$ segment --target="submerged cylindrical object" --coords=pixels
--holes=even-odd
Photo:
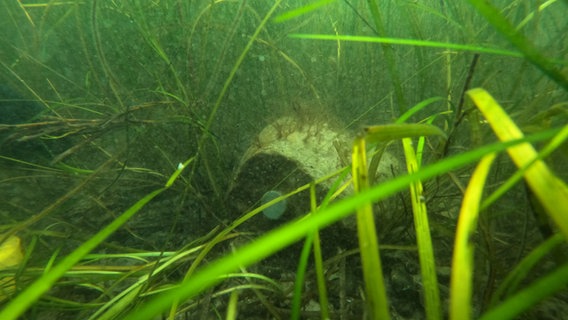
[[[234,178],[229,195],[229,203],[233,205],[232,220],[241,215],[327,175],[349,165],[353,140],[352,135],[322,120],[312,119],[309,122],[295,117],[282,117],[265,127],[258,135],[254,142],[245,153],[241,160]],[[309,187],[267,208],[249,225],[251,229],[262,231],[311,212]],[[333,178],[315,185],[316,204],[321,202],[333,184]],[[387,167],[390,176],[393,157],[386,153],[378,169],[385,171]],[[349,194],[354,190],[350,186],[345,189],[343,194]],[[355,222],[348,222],[349,228],[353,227]]]
[[[272,200],[290,192],[346,165],[344,158],[348,156],[351,139],[349,135],[333,127],[324,121],[311,119],[309,122],[295,117],[282,117],[271,123],[262,130],[242,157],[229,194],[229,199],[234,208],[234,218]],[[307,189],[292,196],[265,209],[253,224],[258,230],[263,230],[310,212],[310,195]],[[326,182],[316,186],[316,197],[321,201],[331,184]]]

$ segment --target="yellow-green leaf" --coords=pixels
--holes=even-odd
[[[492,163],[495,158],[495,154],[489,154],[482,159],[472,176],[464,196],[458,221],[452,263],[450,309],[450,319],[455,319],[466,320],[471,318],[472,314],[472,306],[473,254],[474,246],[471,239],[475,232],[476,227],[479,214],[480,202],[482,195],[486,178]]]
[[[524,176],[528,184],[533,192],[537,197],[549,215],[555,222],[560,229],[564,236],[568,238],[568,218],[566,215],[566,208],[568,208],[568,188],[565,183],[556,177],[542,160],[537,160],[538,156],[537,152],[530,143],[523,143],[506,150],[518,168],[522,168],[534,162],[526,171]],[[479,109],[483,114],[497,136],[502,141],[509,141],[523,138],[524,136],[522,132],[493,97],[486,91],[480,88],[476,88],[467,92]],[[557,138],[565,139],[568,138],[568,125],[558,134],[563,136]]]

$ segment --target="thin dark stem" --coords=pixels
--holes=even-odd
[[[466,113],[463,109],[465,99],[465,95],[470,86],[478,60],[481,54],[475,53],[469,67],[466,79],[461,93],[459,102],[456,108],[455,117],[454,123],[448,135],[448,138],[445,143],[442,155],[444,157],[447,155],[449,147],[453,138],[455,132],[457,128],[461,122],[464,118]]]

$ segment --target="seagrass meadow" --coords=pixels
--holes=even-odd
[[[335,0],[131,0],[6,0],[0,2],[0,319],[562,319],[568,317],[568,18],[568,0],[425,0],[421,1]]]

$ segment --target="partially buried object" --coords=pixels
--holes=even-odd
[[[233,179],[228,202],[234,208],[229,212],[236,218],[256,207],[311,183],[319,178],[344,166],[338,151],[335,145],[347,146],[345,153],[349,154],[349,146],[352,140],[346,132],[326,122],[328,117],[322,116],[323,119],[313,119],[309,121],[295,117],[282,117],[269,124],[262,130],[243,156]],[[310,211],[310,191],[306,188],[262,211],[263,216],[246,226],[249,230],[264,231],[304,215]],[[315,186],[316,203],[320,202],[327,193],[332,182],[325,181]]]
[[[279,118],[262,129],[255,140],[242,157],[234,176],[228,198],[233,209],[229,210],[232,220],[257,207],[292,191],[298,191],[284,201],[276,203],[263,211],[264,217],[246,226],[249,230],[264,231],[302,216],[311,211],[311,201],[309,188],[298,189],[349,165],[353,136],[339,125],[333,125],[325,121],[329,118],[323,113],[317,118],[304,119],[290,116]],[[395,158],[385,151],[379,165],[377,176],[379,181],[392,176],[391,172],[397,172]],[[335,179],[328,179],[315,184],[315,204],[321,203],[334,183]],[[354,217],[341,222],[351,229],[357,227]],[[347,195],[353,191],[349,184],[340,196]]]

